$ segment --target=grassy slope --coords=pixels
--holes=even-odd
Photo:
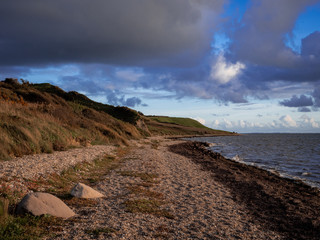
[[[217,135],[228,134],[228,132],[214,130],[206,127],[194,120],[186,118],[158,117],[154,116],[150,117],[145,117],[141,115],[136,111],[125,107],[117,107],[92,101],[85,96],[76,92],[66,92],[59,88],[48,83],[38,84],[20,83],[16,80],[12,79],[0,82],[0,160],[10,159],[11,157],[44,152],[51,152],[55,150],[63,150],[72,147],[85,146],[89,144],[103,144],[107,143],[126,144],[128,139],[135,139],[150,135]]]
[[[166,116],[148,116],[145,121],[151,133],[157,135],[232,135],[233,133],[228,132],[219,130],[211,129],[203,125],[197,121],[189,118],[168,117]]]
[[[92,101],[83,95],[74,93],[67,93],[60,89],[52,85],[48,85],[46,90],[39,88],[39,85],[27,84],[19,84],[15,82],[0,82],[0,160],[8,159],[14,156],[45,152],[51,152],[55,150],[63,150],[72,147],[85,146],[89,144],[103,144],[108,143],[125,144],[129,139],[142,137],[142,132],[129,122],[133,119],[131,116],[139,116],[135,111],[124,108],[125,111],[121,111],[121,108],[117,108],[121,114],[119,118],[110,115],[106,110],[110,105],[105,105],[105,110],[95,110],[104,105]],[[127,111],[131,115],[127,122],[123,120],[122,115]],[[115,112],[116,107],[110,106],[111,111]],[[84,99],[87,101],[82,104],[80,102]],[[87,107],[90,103],[93,107]]]
[[[149,116],[148,118],[155,121],[162,123],[170,123],[183,126],[189,127],[193,127],[209,129],[210,128],[208,128],[197,121],[193,119],[187,118],[176,117],[160,116]]]

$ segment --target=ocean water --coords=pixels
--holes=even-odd
[[[192,140],[211,143],[211,150],[221,153],[224,157],[255,166],[277,173],[284,177],[301,180],[314,187],[320,188],[320,134],[244,134],[240,136],[204,137],[198,138],[192,138]]]

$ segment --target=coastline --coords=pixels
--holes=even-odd
[[[252,216],[255,222],[272,231],[278,232],[287,238],[294,239],[320,239],[320,191],[316,188],[310,186],[300,181],[284,178],[265,170],[228,159],[217,153],[207,150],[208,144],[197,142],[186,142],[181,144],[170,146],[171,151],[189,158],[191,160],[197,164],[201,165],[204,171],[210,171],[214,179],[222,184],[229,189],[233,196],[234,200],[244,206],[247,210],[248,214]]]
[[[310,186],[320,190],[320,177],[319,166],[320,156],[318,153],[318,145],[316,144],[319,140],[320,135],[316,133],[312,134],[304,134],[294,133],[290,134],[284,133],[273,133],[267,134],[256,133],[252,134],[244,134],[234,138],[228,138],[228,136],[223,136],[217,140],[213,137],[203,137],[189,138],[186,140],[202,142],[208,142],[210,145],[210,150],[221,153],[224,157],[242,163],[260,168],[271,172],[284,178],[288,178],[297,181],[301,181]]]
[[[206,149],[206,144],[182,140],[171,140],[164,137],[151,137],[151,138],[132,141],[117,161],[117,166],[107,171],[94,182],[89,178],[86,183],[103,194],[104,198],[87,200],[74,198],[63,199],[68,206],[77,214],[74,218],[61,222],[59,226],[50,225],[51,232],[43,239],[222,239],[320,239],[320,193],[314,189],[301,183],[285,179],[258,168],[229,160],[216,153]],[[33,187],[32,191],[43,191],[52,187],[46,182]],[[65,189],[71,189],[75,183],[71,181],[65,185]],[[86,176],[86,170],[79,165],[76,169],[83,169],[79,176]],[[85,147],[77,158],[83,157],[88,153]],[[59,192],[58,196],[67,196],[69,192]],[[109,154],[114,151],[110,147]],[[67,153],[61,152],[62,156]],[[45,189],[43,184],[47,185]]]

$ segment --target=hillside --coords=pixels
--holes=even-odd
[[[0,114],[0,159],[3,160],[9,159],[15,156],[61,150],[82,146],[111,143],[116,144],[126,144],[129,139],[138,139],[146,136],[155,135],[181,135],[227,134],[227,132],[219,131],[210,129],[191,119],[181,118],[159,117],[146,117],[136,111],[126,107],[117,107],[92,101],[86,96],[73,91],[69,92],[64,91],[58,87],[47,83],[39,84],[31,84],[25,81],[20,82],[16,79],[8,78],[0,83],[0,101],[1,105]]]
[[[212,129],[205,126],[193,119],[187,118],[172,117],[164,116],[148,116],[145,120],[146,123],[150,132],[155,135],[178,135],[176,136],[185,135],[193,135],[191,136],[198,135],[230,135],[235,134],[230,132]]]

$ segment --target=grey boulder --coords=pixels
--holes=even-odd
[[[75,215],[75,213],[62,201],[58,198],[51,194],[39,192],[33,192],[35,193],[30,193],[25,196],[18,205],[17,209],[17,213],[20,214],[29,213],[33,215],[38,216],[45,214],[48,214],[56,217],[60,217],[66,219],[67,219]]]
[[[104,195],[90,187],[84,184],[80,183],[78,183],[71,191],[71,195],[75,197],[82,198],[99,198],[104,197]]]

